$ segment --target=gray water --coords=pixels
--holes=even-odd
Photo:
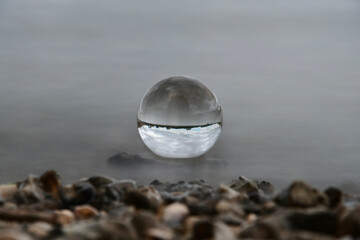
[[[280,188],[295,179],[303,179],[320,187],[335,185],[350,191],[359,191],[360,147],[360,2],[355,0],[253,1],[184,0],[126,1],[65,0],[59,1],[37,0],[0,0],[0,182],[24,179],[28,173],[38,174],[48,169],[57,169],[66,183],[98,173],[118,178],[131,178],[145,184],[154,179],[171,180],[202,178],[212,184],[227,181],[241,175],[257,179],[270,180]],[[214,147],[203,158],[183,160],[169,160],[156,158],[142,142],[137,131],[136,114],[141,98],[147,89],[161,79],[175,75],[189,75],[201,80],[211,87],[221,102],[224,113],[223,131]],[[130,157],[118,164],[110,164],[108,158],[120,152],[127,152]],[[137,160],[136,153],[145,160]]]

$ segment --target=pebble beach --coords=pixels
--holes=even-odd
[[[205,181],[198,179],[190,181],[166,182],[155,180],[146,185],[138,185],[134,180],[97,175],[81,179],[71,184],[63,184],[60,176],[52,169],[38,176],[30,175],[26,178],[17,182],[0,185],[0,240],[58,239],[83,240],[118,239],[125,240],[196,240],[205,239],[228,240],[239,239],[287,239],[306,240],[357,239],[360,235],[360,196],[343,193],[339,188],[329,187],[322,191],[302,181],[291,182],[286,189],[276,189],[269,181],[253,180],[241,176],[226,183],[221,183],[216,187],[209,186]]]

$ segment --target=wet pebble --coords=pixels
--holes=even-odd
[[[181,203],[173,203],[171,204],[166,206],[163,210],[162,220],[167,224],[172,227],[174,227],[179,226],[184,219],[189,213],[189,210],[187,206]]]
[[[50,224],[45,222],[36,222],[27,226],[27,230],[30,234],[38,239],[44,239],[48,237],[53,228],[54,227]]]
[[[156,211],[156,206],[153,205],[153,204],[145,195],[138,191],[130,191],[126,193],[124,197],[124,202],[127,206],[128,205],[135,207],[136,209],[143,210]]]
[[[88,219],[97,216],[99,216],[99,214],[98,210],[93,207],[89,205],[80,205],[75,207],[74,212],[77,219]]]
[[[344,236],[349,235],[355,238],[359,238],[360,236],[360,205],[358,205],[358,206],[347,214],[341,222],[338,236]]]
[[[8,201],[12,200],[14,196],[18,189],[17,185],[15,184],[2,184],[4,185],[0,185],[0,199],[5,202]]]
[[[58,218],[60,223],[64,225],[67,224],[69,224],[74,221],[75,217],[75,215],[72,211],[65,209],[61,210],[56,210],[55,213],[56,214]]]
[[[328,199],[326,195],[322,192],[301,181],[297,181],[292,183],[288,188],[275,197],[275,201],[278,205],[289,207],[300,207],[305,208],[319,206],[319,205],[326,206],[328,205]]]
[[[325,190],[325,194],[326,194],[329,200],[329,207],[331,208],[335,208],[341,206],[343,203],[343,195],[341,190],[337,188],[331,187]]]

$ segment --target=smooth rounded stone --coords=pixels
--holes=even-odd
[[[105,189],[105,193],[107,197],[111,200],[118,201],[123,197],[125,192],[132,191],[137,189],[136,182],[133,180],[128,179],[124,179],[122,180],[118,180],[114,182],[107,184]]]
[[[291,229],[298,230],[313,232],[334,236],[336,234],[338,223],[338,218],[336,214],[332,212],[326,211],[316,211],[308,213],[304,212],[295,212],[291,213],[286,217],[286,221]]]
[[[163,210],[162,216],[162,220],[167,224],[172,227],[174,227],[179,226],[187,215],[189,214],[189,210],[187,206],[181,203],[172,203],[172,204],[165,206]]]
[[[355,238],[359,238],[360,236],[360,205],[357,206],[357,207],[347,214],[341,222],[338,234],[340,236],[344,236],[349,235]]]
[[[114,179],[107,176],[97,175],[95,176],[93,176],[87,179],[87,183],[88,182],[94,186],[96,188],[100,188],[105,186],[109,184],[114,182],[115,181]]]
[[[222,120],[222,109],[215,95],[205,84],[198,80],[188,77],[178,76],[165,79],[157,83],[147,91],[141,101],[137,116],[139,134],[145,144],[151,151],[160,156],[170,158],[192,158],[200,156],[207,152],[216,142],[221,132]]]
[[[18,189],[17,185],[15,184],[4,184],[0,185],[0,199],[5,202],[8,201],[12,200],[14,196]]]
[[[216,216],[217,212],[216,209],[216,205],[218,201],[217,199],[209,199],[211,200],[199,201],[190,203],[186,203],[190,211],[190,214],[192,215],[203,216],[201,215],[208,216]]]
[[[237,216],[244,217],[245,215],[245,214],[240,204],[235,204],[237,203],[229,200],[221,199],[216,203],[215,208],[218,213],[226,213],[231,212],[237,215]]]
[[[278,195],[276,196],[275,201],[278,205],[289,207],[300,207],[305,208],[319,206],[319,205],[326,206],[328,205],[328,199],[326,195],[322,192],[301,181],[295,181],[286,189]]]
[[[36,223],[29,224],[27,227],[27,232],[29,233],[38,239],[44,239],[49,236],[50,232],[53,230],[53,226],[51,224],[44,222],[34,222]]]
[[[107,186],[105,192],[106,196],[109,200],[110,201],[118,201],[123,197],[124,193],[121,189],[117,189],[116,187],[111,186]]]
[[[255,224],[243,229],[239,234],[238,237],[241,239],[283,239],[281,231],[271,224],[264,222],[256,222]]]
[[[343,195],[341,190],[337,188],[333,187],[331,187],[325,190],[325,194],[326,194],[329,200],[329,207],[331,208],[335,208],[339,206],[343,205]]]
[[[253,213],[251,213],[246,216],[246,221],[249,223],[255,223],[256,221],[257,219],[258,221],[258,216],[255,214]]]
[[[152,203],[152,205],[156,207],[156,208],[163,203],[162,197],[161,196],[159,192],[152,186],[142,186],[138,188],[138,191],[146,196]]]
[[[233,232],[228,226],[221,222],[217,221],[216,221],[214,225],[214,239],[217,240],[233,240],[237,239]]]
[[[192,223],[190,223],[192,227],[191,234],[189,238],[191,240],[207,240],[211,239],[218,240],[235,240],[236,238],[232,230],[225,224],[221,222],[217,221],[212,221],[209,219],[203,218],[205,219],[194,219]]]
[[[193,240],[204,240],[213,239],[214,237],[214,226],[212,221],[208,220],[199,220],[193,224],[192,235],[190,239]]]
[[[64,225],[67,224],[69,224],[75,220],[75,214],[71,211],[67,209],[62,209],[64,210],[56,210],[55,213],[57,215],[57,219],[58,217],[60,223]]]
[[[129,205],[135,207],[136,209],[147,210],[155,212],[157,206],[154,206],[152,202],[143,194],[138,191],[130,191],[125,193],[123,201],[125,205]]]
[[[277,206],[275,202],[273,201],[268,201],[266,202],[262,204],[261,203],[260,209],[262,210],[260,210],[262,214],[268,215],[273,213],[276,212],[277,208]]]
[[[144,212],[139,212],[133,215],[133,216],[130,221],[139,239],[152,239],[149,237],[151,237],[157,232],[158,234],[161,230],[162,233],[166,232],[165,236],[172,235],[173,235],[172,230],[160,223],[157,219],[154,214],[148,212],[142,211]]]
[[[172,240],[174,239],[174,235],[172,231],[170,229],[166,228],[149,228],[147,232],[147,239],[162,240]]]
[[[122,189],[124,191],[128,191],[135,190],[137,187],[136,181],[129,179],[122,179],[124,180],[119,180],[114,183],[115,184],[112,184],[118,188]]]
[[[81,206],[76,206],[74,210],[75,215],[77,219],[88,219],[97,216],[99,216],[99,214],[98,210],[93,207],[89,205],[79,205]]]

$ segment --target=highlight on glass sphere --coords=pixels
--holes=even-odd
[[[191,158],[198,157],[206,153],[216,142],[221,132],[222,124],[222,109],[214,93],[201,81],[189,77],[179,76],[167,78],[158,82],[147,91],[141,101],[137,116],[139,134],[147,147],[153,152],[161,157],[172,158]]]

